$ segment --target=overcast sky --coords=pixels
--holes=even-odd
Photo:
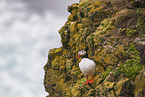
[[[68,5],[70,5],[74,3],[79,3],[79,0],[23,0],[21,1],[25,2],[30,10],[33,11],[40,13],[44,13],[46,11],[50,11],[56,15],[58,16],[62,16],[63,18],[67,18],[66,17],[69,13],[68,14],[67,9]]]

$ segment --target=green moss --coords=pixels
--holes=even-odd
[[[144,16],[145,16],[145,8],[138,8],[136,11],[139,15]]]
[[[110,30],[113,22],[112,22],[111,18],[107,18],[109,19],[104,19],[101,23],[99,27],[97,29],[95,35],[103,34],[108,30]]]
[[[126,33],[128,37],[131,37],[135,35],[136,34],[138,34],[138,32],[136,28],[135,27],[133,28],[127,28]]]
[[[86,78],[82,78],[84,79],[79,80],[78,84],[83,85],[85,83],[87,79]]]
[[[137,29],[139,33],[140,37],[144,38],[145,36],[145,15],[141,15],[141,16],[138,21],[137,25]]]
[[[112,72],[112,69],[111,68],[107,68],[107,70],[103,72],[102,72],[101,76],[105,79],[108,75],[109,77],[110,72]]]
[[[133,41],[130,45],[129,50],[128,48],[129,52],[137,50],[135,48],[136,46],[134,42]]]
[[[139,72],[143,67],[144,66],[140,65],[140,58],[135,59],[133,60],[134,59],[130,60],[128,60],[125,64],[126,67],[125,72],[125,76],[129,78],[129,79],[133,79],[134,81],[135,77],[139,74]]]
[[[140,60],[139,53],[135,48],[135,43],[134,42],[130,44],[129,52],[130,52],[132,59],[128,59],[124,64],[120,64],[114,69],[108,69],[103,73],[102,74],[103,79],[104,78],[108,76],[110,73],[111,72],[113,73],[111,75],[115,77],[120,76],[120,75],[128,78],[132,80],[134,80],[137,75],[138,75],[140,70],[143,69],[143,65],[140,64]]]
[[[127,29],[125,28],[119,28],[119,32],[121,35],[125,34],[125,33]]]
[[[81,0],[80,5],[79,3],[79,7],[83,7],[86,8],[88,3],[86,2],[89,0]]]
[[[126,77],[132,80],[136,79],[135,78],[139,73],[139,72],[143,67],[144,66],[140,65],[140,58],[136,59],[130,59],[126,61],[124,65],[122,64],[119,65],[119,67],[117,67],[113,74],[114,74],[115,77],[121,75],[122,73],[122,76]]]
[[[119,32],[121,35],[125,34],[129,37],[132,38],[130,37],[136,36],[139,32],[136,27],[132,27],[132,26],[129,28],[121,28],[120,27]]]

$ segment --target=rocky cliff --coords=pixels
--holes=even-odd
[[[66,22],[64,26],[58,31],[61,36],[61,41],[63,46],[59,48],[52,49],[49,51],[48,60],[45,66],[44,65],[45,75],[44,82],[45,90],[49,93],[48,97],[145,97],[145,67],[144,69],[145,61],[145,2],[142,0],[135,1],[131,0],[82,0],[78,3],[69,6],[67,11],[71,13]],[[86,77],[82,73],[79,68],[78,64],[80,61],[77,57],[78,51],[83,49],[86,50],[89,58],[95,61],[96,65],[96,72],[93,84],[84,85],[83,83],[86,81]]]

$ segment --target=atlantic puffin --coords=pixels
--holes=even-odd
[[[87,53],[85,50],[82,50],[78,52],[78,58],[82,58],[80,62],[79,63],[79,67],[82,72],[87,78],[87,81],[83,84],[93,83],[93,80],[96,68],[95,69],[96,65],[95,62],[92,60],[88,58]],[[89,81],[88,75],[91,75],[92,77],[93,78]]]

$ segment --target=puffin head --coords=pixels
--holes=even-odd
[[[78,53],[78,58],[81,57],[83,57],[87,55],[87,52],[84,50],[80,50]]]

